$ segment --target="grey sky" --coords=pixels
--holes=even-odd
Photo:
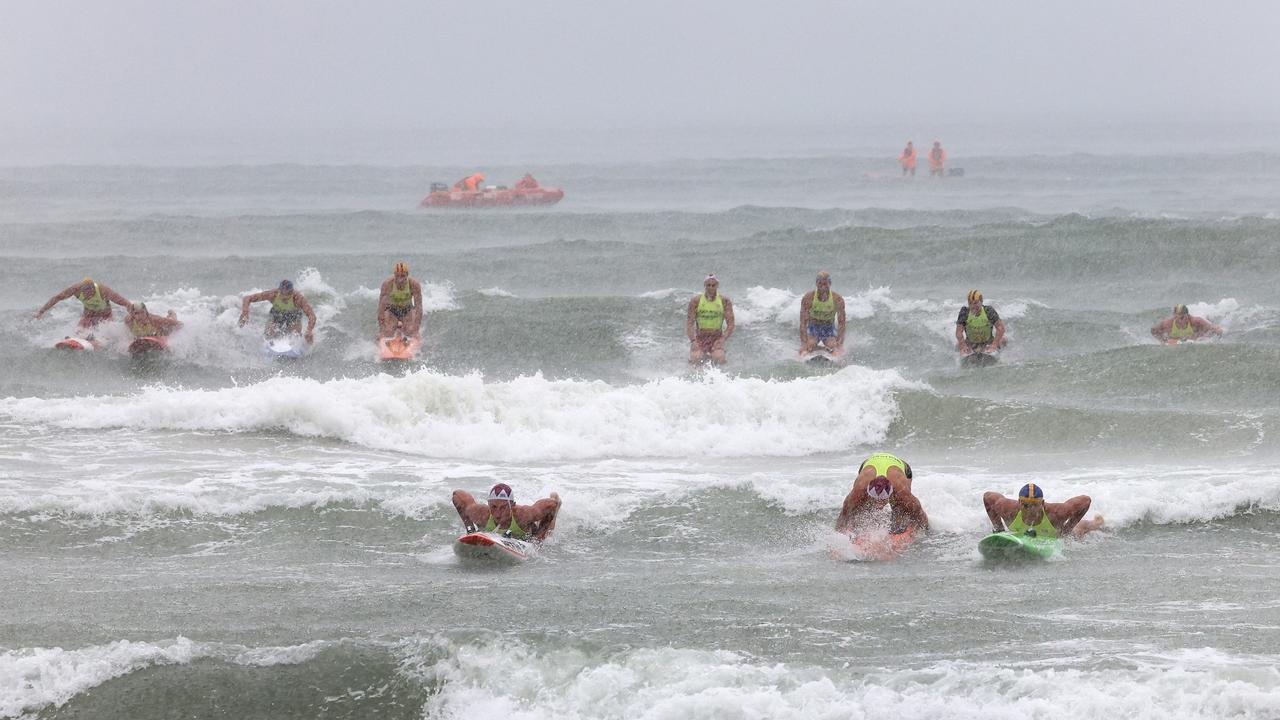
[[[41,1],[0,4],[0,130],[18,137],[51,133],[134,137],[216,134],[358,133],[383,128],[436,132],[473,125],[502,129],[522,124],[564,128],[808,124],[812,125],[1095,121],[1280,121],[1280,2],[895,2],[607,2],[598,0],[445,2],[180,2],[176,0]]]

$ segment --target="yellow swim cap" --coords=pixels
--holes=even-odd
[[[981,291],[974,289],[976,290],[971,290],[968,294],[968,303],[980,303],[984,300]]]
[[[397,262],[394,267],[393,273],[398,274],[409,274],[409,267],[406,263],[402,262]]]

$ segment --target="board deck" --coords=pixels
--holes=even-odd
[[[532,542],[506,537],[499,533],[489,532],[475,532],[462,535],[453,542],[453,550],[460,558],[476,560],[487,560],[508,563],[519,563],[531,559],[534,546]]]
[[[421,347],[421,339],[405,336],[395,336],[388,338],[380,338],[378,342],[379,358],[384,361],[407,360],[413,360],[417,358]]]
[[[890,533],[885,530],[869,530],[847,534],[849,546],[832,547],[831,558],[850,562],[885,561],[894,559],[902,555],[921,535],[913,525],[901,533]]]
[[[280,359],[297,359],[306,355],[307,345],[304,339],[299,335],[289,335],[270,338],[265,338],[263,344],[263,353],[269,357]]]
[[[85,338],[68,336],[54,344],[55,349],[71,351],[83,351],[90,352],[99,349],[102,343],[91,337]]]
[[[129,354],[134,355],[142,355],[167,351],[167,338],[162,336],[143,336],[137,338],[129,345],[128,350]]]
[[[809,352],[798,352],[796,358],[800,362],[816,365],[841,364],[845,361],[846,356],[844,352],[836,353],[821,347]]]
[[[968,368],[978,368],[996,365],[999,361],[997,353],[983,353],[975,352],[968,355],[962,356],[960,360],[961,367]]]
[[[989,560],[1014,559],[1046,559],[1060,552],[1062,544],[1061,539],[1042,539],[1024,535],[1019,535],[1005,531],[990,534],[980,541],[978,548],[983,557]]]

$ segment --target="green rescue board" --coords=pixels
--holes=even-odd
[[[990,560],[1011,559],[1046,559],[1061,551],[1062,543],[1060,539],[1041,539],[1026,535],[1018,535],[1005,531],[990,534],[981,540],[978,547],[983,557]]]

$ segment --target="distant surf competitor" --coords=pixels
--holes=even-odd
[[[487,496],[487,504],[479,503],[471,493],[461,489],[453,491],[452,502],[463,522],[467,532],[496,532],[508,537],[525,540],[543,541],[554,527],[561,501],[557,493],[551,492],[549,498],[541,499],[528,506],[515,504],[511,487],[503,482],[493,485]]]
[[[967,305],[961,308],[956,323],[957,350],[963,355],[969,355],[975,353],[990,353],[1003,347],[1006,343],[1004,324],[993,307],[983,304],[983,294],[977,290],[971,290],[967,297]]]
[[[801,298],[800,325],[801,354],[811,352],[821,345],[835,355],[842,354],[846,325],[844,298],[831,290],[831,278],[828,272],[818,272],[816,279],[816,289],[808,292]]]
[[[1191,315],[1185,304],[1177,304],[1173,310],[1173,316],[1158,323],[1151,330],[1152,335],[1163,342],[1173,343],[1196,340],[1211,334],[1221,338],[1223,332],[1220,326],[1213,324],[1202,318]]]
[[[304,314],[309,322],[304,336],[307,343],[313,343],[316,317],[311,307],[303,294],[295,289],[292,281],[286,279],[281,281],[277,289],[267,290],[244,297],[242,301],[242,311],[237,324],[242,327],[247,323],[251,303],[270,300],[271,306],[264,333],[265,337],[276,337],[281,335],[301,333],[301,319]]]
[[[393,270],[393,276],[381,285],[378,314],[380,329],[380,337],[393,337],[402,332],[410,337],[416,338],[420,337],[422,316],[422,290],[420,282],[409,276],[409,266],[403,262],[397,262]]]
[[[889,508],[887,521],[889,533],[902,533],[912,526],[923,532],[928,529],[928,518],[919,501],[911,492],[912,470],[908,464],[896,456],[888,453],[874,453],[861,464],[852,489],[845,498],[835,526],[836,531],[843,533],[865,530],[885,522],[884,508]]]
[[[108,287],[86,277],[81,282],[71,286],[50,298],[34,315],[34,319],[40,319],[52,307],[63,300],[74,297],[83,304],[83,312],[78,324],[82,328],[88,328],[112,319],[111,302],[128,310],[131,304],[126,298]]]
[[[724,364],[726,360],[725,346],[734,331],[734,316],[730,299],[718,293],[718,280],[714,274],[709,274],[704,281],[704,292],[694,297],[688,304],[687,317],[687,335],[691,343],[690,364],[695,365],[708,359],[718,364]]]
[[[1089,521],[1083,520],[1091,505],[1091,498],[1084,495],[1073,497],[1062,503],[1046,503],[1041,486],[1031,483],[1020,488],[1016,501],[992,490],[983,494],[983,502],[994,532],[1006,532],[1018,535],[1029,535],[1042,539],[1051,539],[1061,537],[1080,537],[1101,527],[1104,521],[1100,515]]]

